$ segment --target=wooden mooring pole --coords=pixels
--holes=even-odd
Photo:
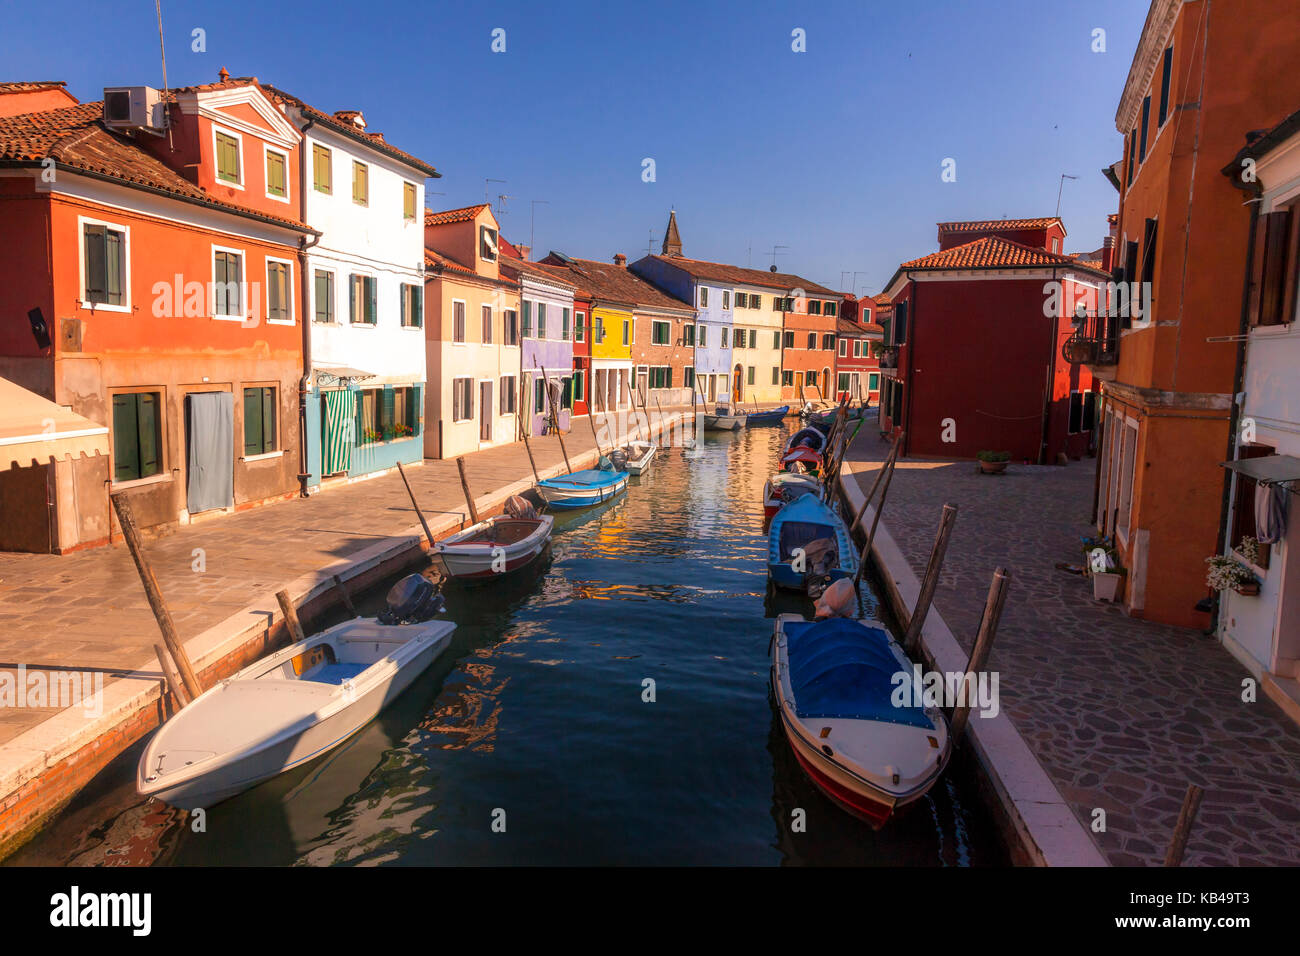
[[[953,747],[958,746],[967,723],[977,684],[977,675],[985,667],[1005,603],[1010,572],[999,566],[995,571],[990,586],[978,633],[962,679],[960,703],[954,709],[951,719],[949,732]]]
[[[1194,784],[1189,784],[1171,842],[1164,861],[1165,867],[1177,867],[1181,865],[1190,833],[1203,796],[1203,789]]]
[[[188,703],[201,695],[202,689],[186,652],[175,629],[174,623],[148,559],[144,552],[129,500],[125,493],[119,492],[110,496],[125,540],[142,582],[149,603],[181,681]],[[164,674],[168,674],[168,669],[164,663]]]
[[[950,535],[958,513],[957,505],[945,504],[936,537],[925,572],[916,605],[913,609],[903,643],[903,650],[911,657],[917,647],[925,620],[932,602],[945,555]]]
[[[519,421],[519,429],[524,443],[536,484],[540,484],[540,479],[535,462],[529,441],[528,433],[529,429],[522,414],[518,414],[517,417]],[[525,387],[521,378],[518,409],[522,409],[523,405],[523,399],[525,395]]]
[[[558,417],[558,412],[555,408],[554,396],[552,396],[545,367],[540,367],[542,375],[543,390],[546,395],[552,426],[558,440],[566,466],[567,473],[572,474],[573,472],[564,443]],[[592,410],[589,405],[589,421],[592,415]],[[535,371],[538,367],[536,360],[534,360]]]
[[[468,483],[466,473],[463,457],[458,457],[456,461],[459,473],[461,487],[467,503],[468,510],[472,524],[478,524],[480,520],[477,511]]]
[[[281,609],[291,637],[291,643],[299,643],[307,638],[298,616],[296,607],[287,590],[281,590],[275,595]]]
[[[400,475],[403,481],[415,511],[423,529],[431,549],[435,546],[434,538],[432,534],[426,519],[415,497],[412,489],[406,476],[400,460],[397,464]]]
[[[360,616],[358,613],[347,587],[338,574],[332,576],[333,583],[338,591],[345,606],[349,614],[354,618]]]
[[[176,701],[179,709],[184,707],[190,703],[191,699],[185,687],[183,679],[164,643],[155,643],[154,648],[168,687]]]

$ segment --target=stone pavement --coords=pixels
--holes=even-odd
[[[1095,461],[1087,459],[1063,467],[1011,466],[1003,477],[979,475],[973,462],[899,460],[882,517],[917,576],[923,575],[944,502],[960,507],[933,604],[967,651],[974,641],[993,569],[1001,564],[1011,572],[1009,593],[989,665],[998,672],[1001,705],[1084,826],[1091,828],[1096,808],[1105,811],[1106,830],[1092,836],[1113,865],[1161,865],[1189,782],[1206,790],[1183,865],[1295,865],[1300,862],[1300,731],[1261,691],[1255,703],[1242,702],[1242,681],[1251,675],[1215,640],[1196,631],[1145,622],[1128,616],[1119,606],[1094,601],[1088,579],[1055,569],[1055,562],[1081,563],[1080,535],[1088,534]],[[858,438],[850,457],[861,462],[883,461],[890,447],[873,433]],[[877,471],[867,465],[856,476],[865,493]]]
[[[353,554],[389,536],[407,532],[419,523],[397,472],[324,490],[307,499],[294,499],[204,521],[146,541],[146,551],[183,642],[244,609],[252,597]],[[30,672],[44,668],[103,671],[106,685],[150,657],[161,637],[127,547],[121,544],[62,556],[0,553],[0,671],[14,672],[20,663]],[[450,513],[464,517],[466,509],[455,460],[428,460],[405,471],[427,519]],[[531,467],[522,441],[465,455],[469,487],[476,498],[531,476]],[[58,708],[0,707],[0,746],[56,713]],[[539,471],[564,464],[559,439],[549,436],[529,439]],[[595,449],[593,433],[584,417],[563,440],[571,459]],[[195,571],[195,549],[202,549],[205,570]],[[666,415],[684,409],[664,407]]]

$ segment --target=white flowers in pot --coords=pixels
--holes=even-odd
[[[1207,583],[1213,590],[1221,592],[1256,583],[1253,573],[1244,565],[1229,556],[1215,555],[1204,559],[1209,566],[1207,577]]]

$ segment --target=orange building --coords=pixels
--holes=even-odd
[[[1300,103],[1300,73],[1293,69],[1298,45],[1295,0],[1244,0],[1228,5],[1199,0],[1156,0],[1151,5],[1116,114],[1116,127],[1124,139],[1123,159],[1107,173],[1121,191],[1114,252],[1116,279],[1142,294],[1119,298],[1117,320],[1098,323],[1080,355],[1103,385],[1102,433],[1096,497],[1098,529],[1114,536],[1126,578],[1123,603],[1132,615],[1180,625],[1206,627],[1210,616],[1195,606],[1207,594],[1205,557],[1217,553],[1225,507],[1225,472],[1220,466],[1229,449],[1237,349],[1229,338],[1239,333],[1252,208],[1221,171],[1244,144],[1249,131],[1273,128]]]
[[[0,82],[0,117],[44,111],[77,105],[79,100],[66,90],[66,84],[62,81],[29,81],[25,82]]]
[[[842,294],[804,280],[798,280],[801,284],[787,295],[782,303],[782,399],[801,404],[806,401],[833,400],[835,383],[833,378],[836,361],[836,337],[838,320],[843,301]]]
[[[0,376],[109,430],[109,455],[28,466],[49,469],[43,499],[29,502],[38,516],[25,549],[61,552],[107,542],[116,529],[107,494],[126,491],[141,527],[174,525],[292,495],[300,485],[299,398],[302,375],[299,245],[314,233],[300,221],[297,185],[300,135],[252,80],[223,81],[161,94],[146,87],[107,89],[105,100],[0,118],[0,318]]]

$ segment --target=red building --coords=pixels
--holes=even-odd
[[[847,396],[851,401],[879,405],[880,388],[879,351],[883,343],[883,329],[875,320],[877,308],[873,298],[865,296],[858,300],[848,299],[844,304],[845,315],[840,317],[837,324],[835,371],[836,383],[835,399],[839,401]]]
[[[299,133],[253,80],[226,80],[162,94],[146,87],[108,89],[104,101],[58,107],[0,118],[0,376],[109,430],[109,455],[28,466],[50,470],[31,503],[31,541],[8,546],[58,552],[105,543],[117,530],[106,495],[125,491],[142,528],[174,525],[296,494],[302,469],[299,418],[303,363],[299,247],[315,233],[299,220]],[[5,497],[5,512],[20,503]]]
[[[881,363],[882,376],[881,428],[888,433],[906,432],[903,453],[921,457],[970,458],[985,450],[1009,452],[1015,461],[1054,464],[1062,453],[1075,459],[1090,452],[1095,414],[1095,396],[1090,373],[1062,357],[1062,344],[1075,332],[1074,313],[1079,304],[1092,313],[1110,275],[1061,252],[1066,233],[1059,217],[1037,219],[941,223],[939,227],[939,252],[901,264],[884,291],[894,311],[887,324]]]

